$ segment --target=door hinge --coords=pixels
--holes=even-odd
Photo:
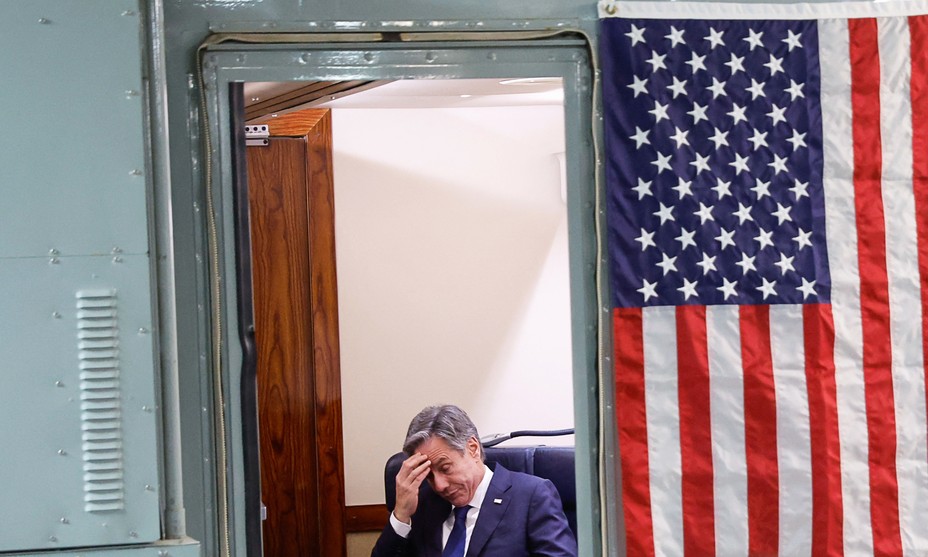
[[[269,129],[267,124],[263,124],[259,125],[246,125],[245,130],[246,146],[267,146],[269,143]]]

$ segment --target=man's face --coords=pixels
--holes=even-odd
[[[418,447],[417,452],[426,456],[431,463],[430,470],[427,479],[433,490],[456,507],[464,506],[470,503],[478,486],[484,475],[484,466],[480,456],[479,442],[473,438],[468,441],[463,454],[447,444],[443,439],[433,436]]]

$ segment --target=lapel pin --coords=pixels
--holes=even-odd
[[[502,503],[502,499],[497,498],[493,500],[493,503],[498,505]]]

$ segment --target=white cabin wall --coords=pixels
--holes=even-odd
[[[562,106],[536,106],[429,109],[333,109],[336,229],[347,506],[383,503],[383,466],[387,458],[400,449],[410,418],[428,403],[456,403],[467,410],[483,435],[522,429],[556,429],[573,426],[566,207],[562,199],[557,154],[564,151]],[[541,440],[549,444],[573,443],[570,438]]]

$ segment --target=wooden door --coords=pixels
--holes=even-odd
[[[271,123],[270,134],[293,136],[285,138],[271,137],[268,146],[247,147],[247,154],[255,327],[262,501],[268,509],[263,528],[264,556],[343,557],[346,553],[344,514],[344,487],[334,234],[334,211],[331,148],[331,121],[328,109],[300,111]]]

